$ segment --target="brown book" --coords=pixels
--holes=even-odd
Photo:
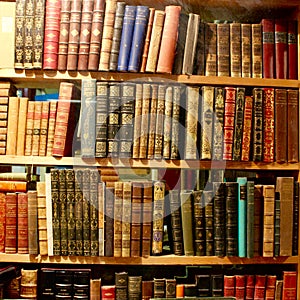
[[[265,257],[273,257],[274,251],[274,222],[275,200],[275,186],[273,185],[263,185],[264,208],[263,213],[263,251],[262,255]]]
[[[171,149],[171,136],[172,122],[173,102],[173,86],[169,86],[166,88],[165,97],[165,105],[164,116],[163,135],[163,139],[162,156],[166,159],[170,159]]]
[[[28,200],[27,193],[18,193],[17,196],[17,253],[20,254],[28,254],[29,249],[28,248]]]
[[[25,151],[25,144],[26,126],[27,116],[28,98],[26,97],[21,97],[20,100],[19,106],[18,125],[17,134],[17,138],[16,155],[24,155]]]
[[[101,45],[100,56],[99,65],[98,69],[102,71],[109,71],[109,62],[113,35],[112,35],[117,5],[117,0],[107,0],[106,2],[103,27],[103,32]]]
[[[105,1],[103,0],[95,0],[94,3],[92,22],[91,32],[90,43],[89,51],[88,66],[88,70],[98,70],[101,45],[103,30],[104,13],[105,7]]]
[[[216,76],[217,74],[217,24],[213,23],[207,23],[205,27],[205,52],[206,56],[205,75],[208,76]]]
[[[149,120],[148,139],[148,141],[147,158],[150,159],[154,157],[155,140],[156,122],[157,107],[158,101],[158,85],[156,84],[151,84],[151,101],[149,113],[150,113]]]
[[[42,255],[47,255],[48,253],[47,229],[46,205],[46,183],[41,181],[42,182],[37,182],[37,203],[38,225],[38,234],[39,254]]]
[[[6,229],[6,196],[4,192],[1,192],[0,195],[0,253],[4,253],[5,251],[5,247]]]
[[[15,121],[18,120],[19,110],[19,98],[17,97],[9,97],[8,119],[7,130],[7,140],[6,155],[16,155],[17,138],[18,122]]]
[[[150,298],[153,298],[153,287],[154,289],[153,284],[154,284],[153,280],[143,280],[142,283],[142,300],[150,300]]]
[[[295,271],[283,271],[283,280],[282,295],[282,299],[285,300],[290,300],[295,299],[297,298],[296,293],[297,295],[297,272]]]
[[[96,278],[98,279],[90,279],[90,300],[100,300],[101,298],[101,278]]]
[[[41,116],[40,131],[39,151],[38,155],[41,156],[46,156],[47,144],[48,127],[49,113],[50,102],[48,101],[43,101],[42,104]]]
[[[245,96],[244,115],[243,126],[242,143],[241,148],[242,146],[241,153],[241,161],[249,161],[250,159],[250,148],[251,142],[252,122],[253,102],[253,98],[250,96]]]
[[[275,300],[281,300],[282,298],[282,294],[283,280],[281,279],[282,280],[277,279],[276,281],[275,292]]]
[[[135,113],[134,126],[133,139],[132,154],[132,158],[139,158],[140,145],[141,127],[142,114],[143,96],[143,85],[141,84],[136,84],[136,88],[135,107]]]
[[[132,207],[131,199],[132,197],[132,186],[131,182],[124,182],[123,185],[123,193],[122,214],[122,252],[121,256],[124,257],[130,257],[130,253],[131,237]]]
[[[275,299],[276,280],[276,275],[267,275],[266,281],[266,285],[265,298],[267,300]]]
[[[17,192],[26,192],[27,190],[27,182],[21,181],[15,181],[5,180],[1,180],[0,183],[0,191]]]
[[[261,24],[251,24],[251,36],[252,56],[252,77],[255,78],[262,78],[262,28]]]
[[[38,221],[37,200],[37,191],[35,190],[30,190],[27,192],[28,194],[28,238],[29,254],[38,254]]]
[[[230,74],[230,25],[227,23],[218,23],[217,26],[217,75],[220,76],[229,76]]]
[[[161,40],[162,33],[164,24],[165,12],[161,10],[155,10],[153,24],[151,35],[147,60],[145,71],[154,73],[156,70],[157,63],[159,52]]]
[[[21,287],[20,294],[21,298],[37,299],[37,291],[38,269],[30,270],[21,269],[21,276],[22,274],[21,281]]]
[[[116,257],[121,257],[122,255],[122,221],[123,201],[123,184],[121,181],[117,181],[114,185],[114,223],[113,242],[114,240],[113,249],[113,256]]]
[[[46,156],[51,156],[52,154],[53,145],[54,141],[54,136],[56,119],[57,105],[57,101],[55,100],[49,102],[49,116],[48,120],[47,139],[47,143]]]
[[[104,256],[105,250],[105,235],[104,237],[105,231],[105,186],[104,182],[99,182],[98,185],[98,231],[99,251],[99,256]]]
[[[69,33],[68,43],[67,62],[67,70],[73,71],[77,69],[78,57],[79,44],[79,40],[81,29],[81,18],[82,0],[71,0],[70,22]]]
[[[241,77],[241,24],[237,22],[230,24],[230,76],[233,77]]]
[[[32,153],[32,144],[33,130],[34,114],[35,106],[35,102],[33,101],[28,101],[27,111],[26,118],[26,124],[25,143],[25,148],[24,155],[26,156],[30,156]]]
[[[242,77],[251,77],[251,28],[251,24],[241,24],[241,53],[242,73]]]
[[[5,213],[6,217],[5,224],[5,253],[9,254],[16,253],[17,253],[17,193],[13,192],[7,192],[5,198]]]
[[[31,155],[37,156],[39,154],[40,136],[41,121],[42,113],[42,102],[40,101],[35,101],[35,105],[33,122],[33,126],[32,145],[32,151]]]

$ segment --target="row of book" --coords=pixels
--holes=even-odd
[[[115,0],[65,1],[18,0],[16,4],[15,57],[15,68],[40,68],[64,71],[85,70],[173,73],[178,74],[194,74],[216,76],[282,78],[297,79],[297,20],[265,19],[259,24],[205,22],[200,19],[200,14],[182,11],[181,6],[169,5],[163,10],[141,5],[130,5]]]

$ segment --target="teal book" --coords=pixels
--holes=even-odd
[[[247,243],[247,254],[246,254],[248,258],[252,258],[254,255],[254,181],[247,181],[247,205],[246,203],[247,211],[246,221],[247,225],[247,235],[246,239]]]
[[[246,216],[247,206],[247,178],[245,177],[237,177],[237,183],[239,184],[238,195],[238,256],[241,257],[246,257],[246,236],[247,238],[246,231],[246,220],[247,214]]]

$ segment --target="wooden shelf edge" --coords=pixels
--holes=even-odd
[[[114,257],[106,257],[60,256],[39,256],[23,254],[0,254],[0,262],[21,263],[42,263],[65,264],[96,264],[119,265],[214,265],[255,264],[298,264],[298,256],[286,257],[258,257],[250,258],[228,257],[222,257],[208,256],[204,257],[198,256],[189,256],[191,257],[170,255],[156,257],[156,256],[145,257],[129,258],[124,257],[120,258]]]

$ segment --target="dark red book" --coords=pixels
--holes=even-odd
[[[114,300],[115,298],[115,289],[116,291],[115,285],[104,285],[102,286],[101,287],[101,299],[104,300]]]
[[[235,297],[235,276],[228,275],[224,275],[224,296],[231,297]]]
[[[265,298],[266,300],[270,300],[275,299],[275,295],[276,281],[276,275],[267,275],[266,284],[266,289]]]
[[[246,275],[246,281],[245,298],[247,300],[254,299],[254,294],[255,280],[255,276],[253,275]]]
[[[5,253],[11,254],[17,252],[17,193],[13,192],[8,192],[10,193],[6,193],[6,203],[5,212],[6,216],[5,237]]]
[[[283,271],[283,285],[282,296],[282,300],[293,300],[297,299],[297,275],[296,271]]]
[[[285,79],[287,78],[288,58],[288,54],[287,33],[287,24],[286,20],[280,19],[276,19],[275,22],[275,68],[276,78],[279,79]]]
[[[246,276],[244,275],[235,275],[235,298],[238,300],[244,300],[245,296],[245,282]]]
[[[265,299],[266,285],[266,275],[256,275],[255,278],[256,278],[255,281],[254,295],[254,299],[260,300],[261,299]]]
[[[275,54],[274,39],[275,35],[274,30],[274,20],[270,19],[263,19],[261,23],[262,24],[263,42],[263,78],[274,78],[274,70]]]
[[[18,254],[27,254],[29,250],[28,247],[28,200],[27,193],[18,193],[17,196],[17,210],[18,214],[17,221],[17,250]]]
[[[288,34],[287,42],[288,44],[288,79],[298,79],[298,51],[297,46],[298,24],[297,20],[288,20],[288,30],[287,28]]]

